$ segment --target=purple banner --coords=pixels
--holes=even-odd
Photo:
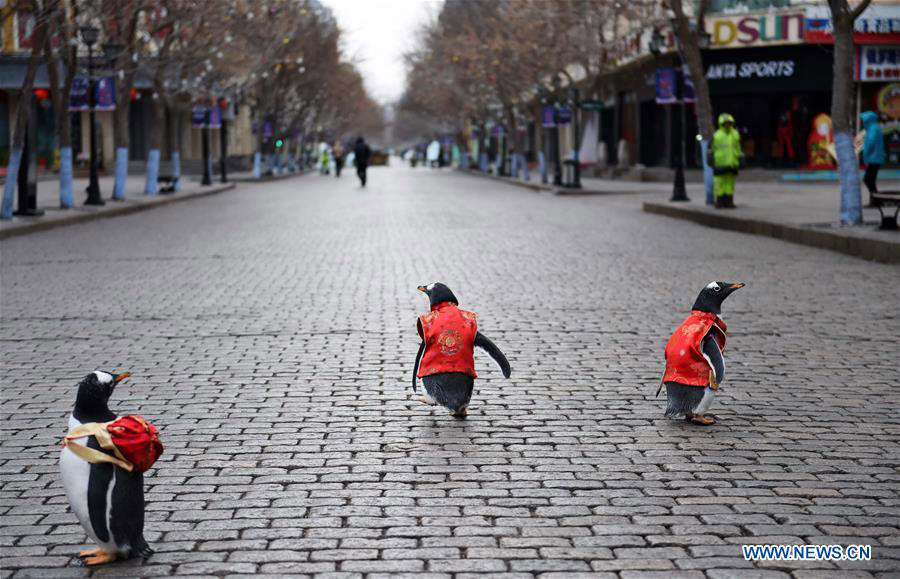
[[[546,128],[551,128],[556,126],[555,115],[555,107],[551,105],[545,105],[542,110],[542,126]]]
[[[115,110],[115,85],[113,77],[103,77],[95,80],[95,111],[111,111]],[[71,86],[69,109],[71,111],[89,111],[88,92],[89,82],[86,77],[75,77]]]
[[[571,123],[572,117],[572,109],[567,106],[560,106],[558,113],[558,121],[560,125],[567,125]]]
[[[206,121],[206,114],[209,110],[209,128],[214,129],[221,128],[221,110],[217,107],[192,107],[192,128],[204,128]]]
[[[661,67],[656,70],[656,104],[672,104],[677,102],[676,89],[676,80],[675,69],[670,67]]]

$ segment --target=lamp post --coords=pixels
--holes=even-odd
[[[224,97],[217,102],[220,109],[220,164],[221,182],[226,184],[227,180],[226,158],[227,156],[227,129],[226,110],[228,106],[228,102]]]
[[[573,137],[573,159],[574,163],[573,172],[573,182],[570,188],[581,188],[580,175],[579,142],[578,144],[579,127],[578,123],[579,103],[579,89],[573,88],[570,94],[570,98],[572,109]]]
[[[211,110],[209,106],[206,105],[204,115],[204,124],[202,130],[202,151],[204,168],[203,169],[203,175],[201,185],[205,186],[212,185],[211,173],[209,131],[209,127],[211,120]]]
[[[553,94],[554,104],[553,125],[551,144],[554,160],[554,173],[553,184],[557,186],[563,186],[561,161],[559,153],[559,133],[560,111],[560,106],[557,95],[557,92],[561,84],[561,81],[558,75],[553,77],[552,82],[554,89]]]
[[[686,193],[684,171],[686,147],[685,143],[687,130],[686,123],[686,112],[685,107],[683,59],[681,52],[681,44],[677,43],[680,70],[676,70],[676,80],[677,86],[676,91],[680,104],[680,118],[681,130],[680,153],[676,162],[672,196],[670,202],[684,202],[690,200]],[[655,27],[649,45],[649,49],[654,56],[658,56],[661,52],[663,42],[663,38],[658,29]]]
[[[98,41],[99,29],[92,26],[85,26],[80,29],[82,38],[88,48],[89,55],[88,62],[88,96],[90,144],[90,169],[89,184],[86,190],[88,197],[84,205],[105,205],[100,192],[98,177],[95,110],[96,104],[96,90],[93,69],[94,64],[93,57],[93,45]]]

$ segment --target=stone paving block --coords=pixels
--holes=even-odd
[[[889,576],[896,571],[900,477],[897,472],[896,365],[879,353],[900,347],[895,325],[884,314],[897,299],[897,268],[765,238],[709,229],[636,211],[642,195],[596,198],[539,196],[453,173],[375,168],[364,196],[347,180],[300,180],[248,186],[232,193],[133,215],[1,241],[0,336],[3,432],[0,441],[0,561],[5,576],[315,576],[353,579],[379,576],[524,578],[597,577]],[[146,477],[146,537],[157,551],[148,561],[96,570],[70,566],[87,539],[68,507],[58,476],[58,447],[80,378],[94,368],[133,372],[111,399],[112,411],[144,415],[158,426],[167,451]],[[409,380],[416,348],[415,319],[427,306],[415,286],[437,280],[446,281],[511,361],[514,375],[505,381],[487,356],[476,352],[478,379],[468,421],[459,421],[410,399]],[[727,378],[712,410],[719,423],[704,429],[662,417],[664,399],[654,397],[666,339],[686,314],[700,286],[721,277],[749,283],[723,306],[730,330]],[[747,564],[740,554],[741,544],[843,544],[872,543],[876,557],[866,568],[826,562]]]

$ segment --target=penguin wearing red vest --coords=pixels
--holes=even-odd
[[[440,405],[449,409],[451,415],[457,418],[465,418],[477,375],[474,368],[474,346],[483,349],[497,362],[506,378],[510,378],[511,370],[506,357],[493,342],[478,331],[475,313],[459,309],[457,298],[447,286],[439,282],[416,288],[429,296],[431,310],[420,316],[417,323],[417,328],[421,341],[416,357],[412,381],[413,390],[416,391],[416,378],[422,378],[426,394],[417,398],[427,405]]]
[[[721,305],[725,298],[738,289],[744,287],[743,283],[714,282],[708,284],[696,298],[690,315],[675,331],[669,339],[665,349],[666,368],[657,393],[666,385],[668,402],[665,417],[685,416],[686,420],[703,425],[715,424],[715,418],[705,415],[715,399],[715,394],[725,375],[723,352],[727,337],[727,326],[720,316]]]

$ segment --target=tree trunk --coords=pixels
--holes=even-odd
[[[690,30],[688,19],[684,13],[681,0],[671,0],[671,7],[675,14],[675,33],[680,41],[682,57],[688,69],[694,88],[696,101],[695,106],[698,127],[701,136],[702,162],[704,170],[704,183],[707,203],[711,204],[713,200],[713,172],[707,161],[706,151],[709,149],[715,130],[709,86],[706,78],[698,41],[698,34]],[[703,30],[705,9],[701,6],[698,10],[697,19],[697,30]]]
[[[851,132],[852,122],[853,58],[853,22],[860,12],[868,5],[869,1],[865,0],[854,10],[850,9],[847,0],[829,0],[834,40],[834,60],[831,117],[839,171],[841,196],[840,215],[841,223],[847,225],[860,225],[863,220],[861,202],[859,167],[853,145]]]
[[[36,17],[37,25],[33,33],[33,44],[21,90],[17,109],[12,142],[0,213],[0,218],[8,220],[12,218],[13,212],[14,196],[26,135],[33,96],[32,94],[36,72],[44,47],[46,28],[46,19],[38,3],[34,2],[33,7]]]
[[[124,78],[120,82],[117,78],[116,108],[113,117],[114,124],[115,168],[115,181],[113,195],[113,200],[124,200],[128,170],[129,146],[130,142],[129,133],[129,119],[131,96],[131,91],[133,87],[134,73],[126,73]]]
[[[69,113],[69,101],[72,83],[74,79],[77,65],[75,50],[67,48],[68,54],[66,66],[66,74],[61,87],[59,76],[59,60],[52,49],[49,37],[45,41],[45,49],[52,104],[53,106],[60,160],[59,189],[60,208],[65,209],[72,208],[74,204],[73,193],[73,155],[71,139],[71,123]]]

